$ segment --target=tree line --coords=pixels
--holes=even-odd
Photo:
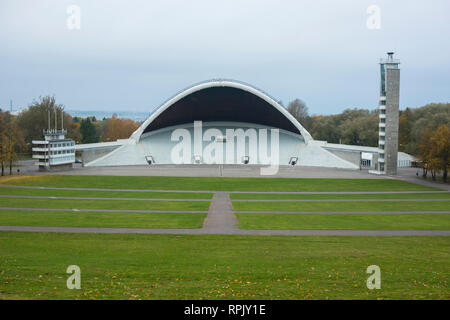
[[[51,128],[54,128],[54,120],[57,116],[58,129],[61,129],[61,113],[63,117],[64,128],[67,132],[67,137],[72,139],[77,143],[93,143],[127,138],[139,127],[140,123],[127,119],[119,119],[117,115],[99,120],[94,117],[83,118],[73,117],[64,111],[64,106],[56,103],[54,96],[44,96],[33,102],[27,109],[15,116],[6,111],[0,111],[0,155],[1,175],[8,167],[11,175],[13,163],[17,160],[19,154],[26,154],[31,155],[32,140],[43,139],[43,130],[48,128],[49,114],[50,118]],[[410,108],[400,111],[399,118],[399,151],[403,151],[418,157],[421,161],[424,176],[430,173],[433,179],[441,172],[446,181],[449,164],[450,125],[450,103],[433,103],[419,108]],[[308,107],[302,100],[296,99],[288,104],[287,109],[311,134],[314,139],[337,143],[378,147],[378,110],[356,109],[346,109],[341,114],[325,115],[309,115]]]
[[[407,108],[399,112],[399,150],[413,155],[420,159],[424,178],[429,172],[434,180],[442,171],[443,180],[446,181],[449,167],[450,131],[450,103],[432,103],[418,108]],[[346,109],[341,114],[327,115],[309,115],[308,109],[305,103],[298,98],[288,104],[287,109],[311,134],[314,139],[327,141],[331,143],[337,143],[378,147],[378,119],[379,115],[378,110],[356,109]]]

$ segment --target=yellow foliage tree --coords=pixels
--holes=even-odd
[[[107,120],[106,126],[103,134],[101,138],[103,142],[104,141],[114,141],[118,139],[124,139],[129,138],[132,133],[139,127],[139,123],[129,119],[121,119],[114,115],[113,117]]]
[[[424,176],[426,176],[426,171],[429,170],[432,176],[433,180],[435,180],[436,174],[443,171],[443,179],[445,183],[447,180],[449,166],[450,144],[450,125],[440,125],[435,131],[427,130],[424,132],[419,148],[420,155],[424,166]]]

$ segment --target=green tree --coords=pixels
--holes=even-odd
[[[413,118],[411,109],[407,108],[403,111],[400,111],[399,118],[399,142],[398,140],[399,146],[399,151],[405,152],[406,150],[407,145],[411,142],[411,131],[413,123]]]
[[[93,143],[98,142],[98,139],[95,125],[91,122],[90,118],[86,118],[81,121],[80,130],[82,137],[81,141],[83,142],[81,143]]]
[[[43,138],[43,130],[49,127],[48,119],[50,114],[50,125],[52,129],[54,128],[55,118],[55,109],[56,111],[58,129],[61,129],[61,111],[64,105],[57,104],[53,96],[47,96],[43,97],[40,97],[38,101],[34,101],[28,108],[28,109],[20,113],[17,119],[18,126],[22,129],[25,142],[25,152],[31,153],[32,140],[41,139]],[[68,113],[63,112],[63,120],[64,129],[68,129],[67,137],[79,142],[81,138],[78,126],[72,122],[72,118]]]
[[[419,147],[424,133],[428,130],[434,131],[441,125],[450,123],[450,103],[435,103],[411,110],[411,116],[410,139],[405,145],[405,151],[408,153],[420,156],[421,152]],[[400,127],[399,137],[403,135],[403,127]]]
[[[337,124],[337,120],[336,116],[313,116],[312,119],[312,125],[309,131],[314,139],[319,140],[324,140],[331,143],[340,143],[341,134],[340,129]]]

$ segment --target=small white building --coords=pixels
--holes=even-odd
[[[39,165],[39,170],[43,171],[45,170],[62,169],[71,168],[73,163],[75,162],[75,142],[71,139],[65,138],[66,130],[59,130],[52,129],[48,130],[44,130],[44,140],[33,140],[32,143],[36,146],[32,148],[33,154],[33,158],[38,160],[37,165]]]

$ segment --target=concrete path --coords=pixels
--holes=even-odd
[[[237,226],[238,222],[236,217],[233,213],[232,203],[231,202],[228,193],[224,192],[219,192],[214,194],[210,207],[208,214],[204,222],[203,230],[213,233],[234,232],[238,230]]]
[[[421,177],[422,169],[418,168],[400,168],[396,176],[392,176],[391,178],[408,182],[421,185],[438,188],[448,191],[450,191],[450,183],[446,183],[434,181],[430,179],[425,179]],[[415,174],[418,173],[418,175]]]
[[[65,227],[40,227],[18,226],[0,226],[0,231],[44,232],[69,233],[83,233],[124,234],[194,234],[203,235],[207,234],[222,235],[265,235],[300,236],[450,236],[450,230],[434,230],[430,231],[424,230],[246,230],[238,229],[234,230],[230,229],[218,231],[215,229],[201,228],[203,229],[158,229],[124,228],[87,228]]]

